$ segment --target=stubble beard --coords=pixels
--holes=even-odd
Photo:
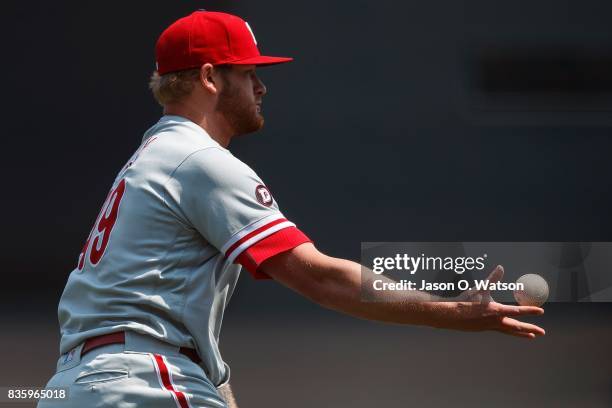
[[[247,98],[241,95],[239,89],[232,86],[228,80],[219,95],[216,110],[222,113],[228,123],[232,128],[236,135],[241,135],[251,133],[261,129],[264,124],[264,118],[257,110],[257,106],[249,102]]]

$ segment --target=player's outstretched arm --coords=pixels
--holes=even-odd
[[[544,334],[544,330],[538,326],[514,319],[519,316],[544,314],[540,307],[504,305],[493,301],[487,291],[467,292],[455,301],[443,303],[427,293],[415,291],[371,291],[367,296],[368,302],[363,301],[362,279],[386,279],[367,270],[362,274],[362,266],[352,261],[330,257],[320,252],[312,244],[307,243],[268,259],[261,266],[262,271],[281,283],[322,306],[354,316],[366,319],[403,324],[411,324],[468,331],[496,330],[508,334],[531,339]],[[500,280],[503,273],[502,267],[497,267],[488,279],[492,281]],[[365,291],[373,285],[363,285]]]

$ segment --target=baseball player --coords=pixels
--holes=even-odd
[[[150,83],[153,94],[164,110],[164,116],[145,133],[141,145],[118,173],[67,282],[59,304],[61,340],[57,371],[46,387],[66,387],[69,399],[40,401],[39,407],[236,407],[229,385],[230,370],[220,355],[218,342],[223,314],[243,267],[257,279],[271,278],[324,306],[365,319],[465,330],[496,330],[530,339],[545,332],[540,328],[511,317],[544,312],[541,308],[508,306],[491,301],[486,292],[475,293],[460,302],[418,302],[428,295],[421,293],[388,295],[382,302],[361,302],[361,266],[355,262],[329,257],[318,251],[307,236],[282,214],[274,197],[257,174],[227,149],[232,137],[257,131],[264,125],[261,107],[266,88],[256,75],[255,67],[288,62],[292,58],[261,56],[252,30],[243,19],[229,14],[199,10],[173,23],[162,33],[156,45],[157,66]],[[499,281],[503,272],[498,266],[490,278]]]

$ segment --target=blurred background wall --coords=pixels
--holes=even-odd
[[[3,179],[3,261],[1,359],[0,386],[42,386],[53,372],[58,346],[56,306],[64,284],[118,169],[138,146],[143,132],[159,118],[161,112],[146,87],[154,65],[154,44],[161,31],[174,20],[199,8],[237,13],[251,24],[263,53],[296,57],[294,63],[258,70],[269,91],[263,103],[267,126],[260,133],[240,138],[230,146],[234,154],[253,167],[272,190],[283,211],[329,255],[358,259],[361,241],[612,241],[611,218],[612,32],[609,21],[612,3],[599,0],[569,1],[431,1],[427,2],[365,1],[342,2],[269,0],[254,2],[220,1],[144,2],[6,2],[2,9]],[[549,331],[545,338],[527,342],[494,334],[468,334],[363,322],[320,309],[272,282],[256,282],[244,274],[224,322],[221,350],[232,367],[232,381],[241,406],[345,407],[456,406],[608,406],[612,405],[610,304],[550,304],[545,317],[535,320]]]

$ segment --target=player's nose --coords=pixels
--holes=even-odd
[[[263,96],[267,93],[267,89],[259,77],[255,76],[254,86],[254,90],[256,95]]]

